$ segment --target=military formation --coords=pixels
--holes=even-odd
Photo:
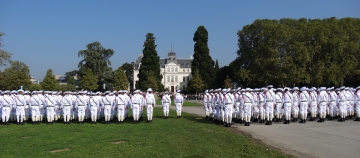
[[[356,88],[344,87],[335,88],[333,87],[328,88],[324,87],[316,88],[314,87],[310,88],[304,87],[300,88],[296,87],[291,88],[287,87],[283,88],[275,88],[271,85],[266,87],[253,89],[249,88],[243,89],[239,88],[231,90],[230,88],[226,89],[216,89],[206,90],[204,94],[203,100],[206,119],[212,120],[219,124],[224,124],[225,127],[231,127],[232,121],[236,123],[244,124],[244,126],[250,126],[250,122],[259,123],[267,125],[272,125],[273,122],[283,122],[283,124],[289,124],[292,122],[306,123],[308,121],[316,121],[320,123],[324,123],[326,118],[331,121],[336,119],[340,122],[344,122],[347,120],[353,119],[356,113],[356,119],[353,121],[360,121],[360,86]]]
[[[147,123],[152,123],[153,117],[153,110],[155,107],[155,97],[151,88],[149,88],[146,93],[136,89],[131,95],[127,90],[113,91],[114,92],[106,91],[105,93],[97,92],[90,92],[84,91],[72,92],[68,91],[64,92],[42,91],[43,90],[31,92],[22,90],[12,91],[1,91],[0,102],[0,110],[1,108],[0,118],[3,125],[9,125],[9,122],[14,122],[18,125],[22,125],[26,122],[31,122],[34,124],[38,124],[42,122],[47,122],[47,124],[52,124],[55,122],[62,122],[65,124],[69,124],[74,121],[82,125],[87,118],[92,124],[96,124],[100,119],[104,118],[106,124],[110,124],[115,119],[117,123],[122,124],[128,117],[129,110],[132,110],[134,124],[137,124],[142,117],[143,110],[146,109],[147,119]],[[168,118],[169,108],[171,101],[169,95],[165,94],[162,99],[162,105],[165,118]],[[176,104],[182,106],[182,98],[179,98],[174,100],[180,102]],[[181,94],[179,90],[177,94]]]

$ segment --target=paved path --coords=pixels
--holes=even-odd
[[[255,139],[259,140],[278,149],[283,152],[298,157],[319,157],[323,158],[342,157],[351,158],[360,157],[360,122],[356,122],[352,120],[348,120],[344,123],[335,121],[325,121],[325,123],[309,122],[305,124],[296,123],[292,123],[289,125],[285,125],[281,123],[275,123],[271,126],[267,126],[259,123],[251,123],[251,127],[246,127],[242,125],[238,124],[233,125],[232,128],[246,135],[248,135]],[[201,116],[205,116],[203,107],[199,106],[193,106],[191,107],[183,107],[183,112],[195,114]],[[174,105],[170,107],[174,110]]]

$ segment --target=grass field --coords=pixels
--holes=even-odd
[[[287,156],[265,145],[255,142],[249,138],[230,131],[226,128],[215,125],[205,120],[189,114],[184,113],[181,119],[173,118],[177,115],[171,110],[169,119],[163,119],[161,108],[156,108],[154,115],[155,117],[153,123],[149,124],[143,121],[138,124],[133,124],[129,121],[124,124],[88,124],[75,124],[65,125],[61,123],[56,123],[52,125],[43,124],[37,125],[26,124],[21,126],[14,125],[4,126],[0,126],[0,157],[134,157],[138,158],[147,157],[195,157],[199,158],[204,157],[287,157]]]
[[[203,106],[201,104],[187,101],[185,100],[183,104],[183,106]],[[161,100],[156,100],[156,105],[161,105]],[[172,99],[171,105],[174,106],[174,102]]]

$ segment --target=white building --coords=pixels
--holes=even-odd
[[[183,90],[185,90],[186,87],[188,82],[191,78],[191,64],[193,59],[192,55],[189,59],[176,58],[176,53],[172,51],[168,53],[168,57],[166,58],[160,58],[159,62],[160,64],[160,71],[163,77],[161,82],[164,86],[166,90],[167,88],[170,92],[174,92],[178,89]],[[141,54],[136,61],[134,67],[134,71],[133,78],[134,76],[134,81],[131,85],[136,89],[135,85],[138,80],[139,69],[141,65],[141,61],[143,56],[143,54]]]

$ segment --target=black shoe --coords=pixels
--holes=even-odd
[[[287,124],[290,124],[291,121],[289,120],[288,119]]]
[[[334,118],[333,117],[329,117],[328,121],[329,120],[334,120]]]
[[[271,121],[268,121],[264,124],[267,125],[271,125],[270,122]]]
[[[243,120],[241,120],[240,119],[239,124],[243,124]]]
[[[321,118],[316,122],[322,122],[322,118]]]
[[[250,122],[249,121],[247,126],[250,126]]]
[[[353,121],[360,121],[360,118],[358,117]]]
[[[286,119],[283,123],[283,124],[287,124],[287,120]]]
[[[342,118],[341,117],[338,121],[338,122],[342,122]]]

